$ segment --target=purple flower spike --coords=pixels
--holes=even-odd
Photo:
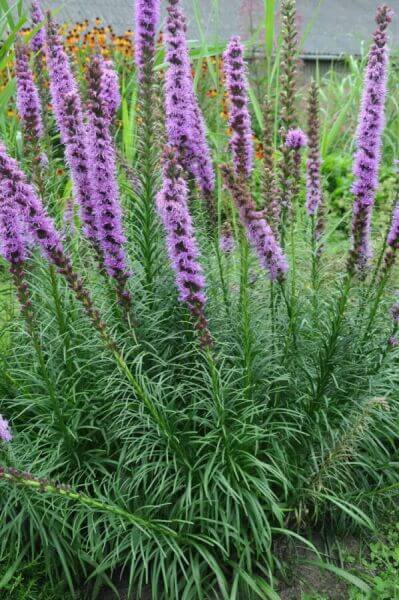
[[[376,21],[378,26],[374,34],[374,41],[370,49],[365,77],[362,102],[357,133],[357,148],[353,170],[355,178],[352,190],[354,195],[352,228],[353,244],[349,261],[349,268],[351,272],[356,268],[363,277],[372,254],[370,242],[370,233],[372,213],[378,181],[381,140],[384,124],[384,112],[387,87],[388,54],[387,43],[387,28],[392,19],[393,12],[384,4],[377,9]]]
[[[157,196],[157,209],[164,226],[166,233],[167,248],[170,261],[175,274],[175,279],[180,301],[186,303],[190,311],[196,320],[196,325],[199,332],[202,345],[207,346],[211,345],[211,340],[205,315],[205,307],[206,299],[204,291],[205,287],[205,280],[202,268],[198,260],[199,252],[187,203],[188,192],[186,183],[181,175],[181,168],[178,164],[175,151],[167,149],[165,154],[163,186]]]
[[[26,241],[27,235],[26,228],[19,212],[18,205],[14,202],[14,198],[8,194],[8,185],[4,182],[0,180],[0,255],[12,265],[22,264],[27,256],[27,245]]]
[[[65,149],[66,160],[70,169],[73,182],[75,199],[80,208],[80,217],[83,223],[86,236],[97,246],[97,230],[91,178],[89,170],[89,153],[86,128],[84,121],[81,102],[74,77],[72,73],[68,58],[54,23],[48,14],[47,29],[47,59],[50,76],[50,90],[56,120]]]
[[[225,254],[229,254],[234,251],[235,246],[235,242],[231,226],[227,221],[222,228],[219,242],[220,248]]]
[[[50,77],[50,89],[53,107],[59,129],[63,118],[63,114],[60,105],[65,94],[77,91],[77,87],[63,43],[61,38],[58,34],[57,24],[52,19],[50,13],[47,13],[46,42],[46,54]]]
[[[121,103],[121,97],[119,87],[119,77],[111,60],[104,60],[104,66],[102,80],[102,84],[104,99],[108,109],[110,122],[112,122],[114,119]]]
[[[320,218],[319,208],[323,202],[323,194],[321,178],[321,158],[320,147],[319,90],[317,84],[313,81],[310,86],[308,106],[308,145],[309,149],[306,167],[306,208],[309,215],[314,215],[317,213]]]
[[[204,119],[195,94],[186,35],[186,21],[179,5],[179,0],[171,0],[169,5],[165,39],[167,48],[166,58],[169,65],[165,79],[165,99],[166,121],[169,144],[177,149],[179,160],[187,172],[195,178],[199,187],[206,197],[213,192],[215,185],[215,179],[210,151],[206,140],[205,125]]]
[[[0,413],[0,440],[5,441],[3,442],[8,442],[12,441],[13,437],[10,428],[9,423]]]
[[[37,196],[34,189],[26,182],[26,178],[15,160],[9,157],[3,145],[0,145],[0,195],[7,198],[17,209],[21,219],[26,227],[26,231],[29,236],[37,245],[40,249],[43,255],[53,262],[55,256],[61,255],[64,251],[60,235],[56,229],[53,221],[47,214],[40,200]]]
[[[230,113],[229,124],[232,130],[232,137],[230,143],[236,174],[241,175],[247,178],[250,176],[253,164],[253,148],[251,124],[251,120],[248,108],[248,95],[246,77],[246,67],[243,56],[244,50],[239,37],[237,36],[231,38],[224,55],[224,71],[225,75],[227,92],[230,105]]]
[[[391,311],[391,315],[394,321],[398,326],[399,324],[399,302],[397,302],[392,306]]]
[[[159,20],[160,12],[160,0],[135,0],[135,38],[136,42],[135,51],[135,59],[140,81],[145,77],[145,70],[153,62],[155,54],[157,25]]]
[[[399,250],[399,201],[395,207],[392,217],[391,226],[388,236],[387,241],[388,245],[394,250]]]
[[[96,217],[96,210],[92,185],[92,180],[90,171],[89,152],[86,128],[83,119],[80,97],[76,91],[67,92],[60,100],[59,105],[59,112],[61,119],[59,125],[61,133],[61,138],[65,146],[65,156],[72,175],[74,194],[80,209],[80,217],[84,225],[84,231],[89,240],[97,247],[98,239]]]
[[[235,177],[232,168],[227,165],[222,165],[222,173],[225,184],[229,190],[239,211],[241,221],[246,230],[249,241],[258,256],[261,266],[268,271],[271,281],[282,281],[288,269],[288,265],[285,258],[282,250],[271,228],[263,217],[263,213],[256,210],[256,207],[253,201],[247,183],[240,178]]]
[[[301,129],[297,128],[298,129],[292,129],[288,131],[286,136],[285,145],[289,148],[295,150],[299,150],[307,146],[308,142],[307,136]]]
[[[107,68],[102,57],[94,56],[90,63],[87,76],[89,101],[88,108],[88,139],[91,161],[90,169],[94,202],[97,220],[97,235],[104,260],[104,265],[109,275],[117,280],[123,288],[129,275],[124,247],[126,241],[122,228],[122,213],[119,201],[119,193],[116,176],[116,163],[115,150],[110,132],[109,112],[106,93],[104,87],[104,73]]]
[[[43,135],[43,127],[41,115],[40,97],[36,86],[34,82],[33,74],[29,65],[29,48],[25,45],[18,43],[15,47],[15,67],[17,94],[17,108],[21,117],[24,134],[27,142],[37,148],[40,139]]]
[[[44,23],[45,18],[42,10],[38,1],[34,0],[31,4],[31,18],[33,26],[36,27],[40,23]],[[34,52],[38,52],[43,51],[45,43],[45,33],[44,26],[31,38],[31,47]]]

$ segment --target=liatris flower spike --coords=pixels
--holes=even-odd
[[[87,74],[88,86],[88,124],[87,133],[90,152],[90,166],[91,186],[96,214],[97,238],[107,273],[116,280],[119,300],[128,308],[130,304],[130,296],[126,288],[126,284],[129,274],[124,246],[126,242],[122,227],[122,212],[119,200],[119,193],[117,181],[115,149],[110,131],[110,118],[107,91],[104,86],[106,66],[102,57],[96,56],[91,59]]]
[[[377,28],[374,34],[374,42],[370,48],[365,78],[362,102],[357,133],[357,148],[353,170],[355,179],[352,190],[354,195],[352,230],[353,242],[348,265],[350,272],[357,271],[364,278],[372,253],[370,237],[371,220],[378,180],[381,141],[384,124],[384,112],[387,89],[388,56],[387,43],[387,28],[392,19],[393,12],[385,5],[378,8],[376,18]]]
[[[35,27],[41,23],[43,23],[43,25],[36,34],[32,37],[31,42],[31,47],[34,52],[38,52],[43,51],[45,43],[45,37],[44,22],[45,18],[42,10],[40,6],[39,1],[35,0],[31,4],[31,18],[33,26]]]
[[[292,173],[291,178],[292,182],[291,186],[292,202],[291,210],[294,211],[294,202],[299,190],[299,185],[301,178],[301,150],[308,144],[308,140],[306,135],[300,128],[288,130],[285,141],[285,146],[293,152],[293,156]]]
[[[232,230],[230,223],[225,222],[222,228],[219,242],[220,248],[225,254],[229,254],[234,251],[235,246],[235,242]]]
[[[222,172],[223,178],[226,186],[230,192],[239,211],[241,221],[246,230],[249,241],[258,256],[261,266],[268,271],[270,279],[280,281],[284,280],[288,267],[287,263],[281,248],[271,228],[263,217],[263,214],[257,211],[247,184],[240,178],[235,176],[231,167],[227,165],[222,165]]]
[[[157,29],[160,13],[160,0],[135,0],[135,38],[136,42],[135,49],[135,59],[140,81],[145,77],[146,69],[151,69],[155,54]]]
[[[0,439],[4,442],[8,442],[12,441],[13,437],[11,431],[8,421],[0,414]]]
[[[121,97],[119,87],[119,77],[111,60],[104,60],[104,67],[102,71],[102,79],[101,83],[102,87],[103,97],[107,107],[110,121],[112,122],[114,119],[121,103]]]
[[[227,91],[230,107],[230,111],[229,124],[232,130],[232,137],[230,143],[235,171],[237,175],[247,178],[251,175],[253,163],[253,150],[251,120],[248,105],[248,95],[246,77],[246,68],[244,60],[244,49],[238,36],[231,37],[231,39],[224,53],[224,69]]]
[[[15,69],[17,93],[17,107],[21,120],[25,144],[32,159],[37,154],[36,158],[40,157],[40,142],[43,135],[43,128],[39,93],[34,81],[33,74],[29,65],[29,47],[19,42],[15,45]]]
[[[179,160],[186,171],[194,177],[206,200],[211,204],[209,211],[213,211],[213,200],[211,196],[215,185],[215,179],[210,151],[206,139],[204,119],[195,94],[188,46],[186,38],[186,21],[177,0],[170,0],[167,19],[165,40],[167,49],[166,58],[169,66],[165,78],[165,100],[166,122],[168,137],[168,143],[177,149]]]
[[[282,214],[282,239],[284,239],[287,210],[291,208],[291,201],[296,191],[295,187],[296,183],[293,177],[293,157],[290,149],[285,143],[287,132],[295,127],[296,117],[295,101],[296,97],[296,65],[298,49],[298,38],[296,26],[296,5],[295,0],[281,0],[281,35],[282,39],[280,73],[280,93],[281,145],[281,158],[279,162],[280,178],[280,199]]]
[[[319,206],[323,200],[320,169],[321,170],[320,142],[319,97],[319,88],[314,80],[310,85],[308,105],[308,141],[309,153],[306,168],[307,172],[306,199],[306,208],[309,215],[313,215],[317,213]]]
[[[167,148],[165,152],[163,186],[157,196],[157,209],[165,229],[168,254],[175,276],[176,285],[179,292],[179,299],[186,304],[194,317],[202,346],[207,347],[211,345],[211,340],[205,315],[206,298],[205,293],[205,280],[202,268],[198,260],[199,252],[188,207],[188,192],[186,183],[181,174],[181,168],[178,163],[176,153],[173,149]]]
[[[286,146],[291,149],[295,150],[299,150],[303,148],[307,145],[308,141],[306,134],[300,129],[298,128],[296,129],[292,129],[288,131],[285,142]]]

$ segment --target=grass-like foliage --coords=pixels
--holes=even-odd
[[[23,40],[16,34],[23,23],[6,14],[12,39],[3,56],[12,61],[12,42],[16,41],[18,125],[3,124],[0,152],[1,321],[0,400],[0,556],[5,590],[21,563],[41,563],[54,593],[84,589],[95,598],[106,586],[116,593],[120,579],[138,599],[149,586],[153,598],[169,600],[278,598],[278,579],[285,576],[282,545],[298,542],[312,548],[309,533],[375,529],[379,508],[395,501],[397,485],[397,441],[399,436],[398,305],[394,305],[399,209],[371,220],[378,176],[387,76],[386,29],[392,15],[385,6],[378,10],[376,34],[367,65],[357,137],[352,200],[340,222],[329,210],[329,195],[323,192],[320,143],[324,124],[319,109],[319,87],[313,83],[308,94],[308,117],[297,115],[295,2],[283,1],[282,40],[274,68],[273,40],[266,39],[269,76],[264,115],[253,88],[248,92],[241,42],[233,37],[224,55],[223,78],[229,98],[230,144],[221,117],[215,127],[201,110],[195,91],[201,67],[193,78],[178,0],[170,0],[165,33],[166,54],[157,43],[157,1],[136,1],[136,62],[119,61],[121,104],[112,65],[85,49],[69,60],[51,18],[36,15],[36,28]],[[257,116],[264,119],[264,164],[252,149],[250,97]],[[396,208],[399,183],[392,177],[384,205]],[[274,98],[275,68],[279,68],[280,97]],[[209,72],[219,78],[215,62],[209,57]],[[10,78],[8,103],[16,107]],[[52,109],[42,103],[50,92]]]

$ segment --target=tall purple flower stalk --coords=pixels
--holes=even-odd
[[[96,211],[97,237],[102,253],[105,267],[109,275],[116,280],[119,298],[125,305],[130,303],[130,296],[125,288],[129,273],[124,246],[126,242],[122,227],[122,213],[119,200],[119,193],[116,175],[116,160],[114,143],[110,131],[111,111],[106,84],[106,74],[107,68],[102,57],[96,56],[91,59],[87,74],[89,103],[88,108],[88,142],[90,150],[90,174],[92,181],[93,199]]]
[[[231,39],[223,55],[224,61],[224,71],[230,108],[229,124],[232,130],[232,137],[230,141],[230,145],[233,156],[234,167],[237,175],[247,178],[251,175],[253,163],[253,146],[252,137],[251,120],[248,108],[248,94],[246,78],[246,68],[243,55],[244,51],[243,47],[238,36],[231,37]]]
[[[68,58],[55,24],[48,14],[47,29],[47,59],[50,76],[50,89],[55,117],[65,149],[66,160],[70,169],[74,187],[74,194],[80,209],[80,216],[84,226],[85,233],[94,246],[98,247],[96,215],[93,197],[92,182],[90,175],[89,153],[86,130],[80,98]]]
[[[20,213],[18,205],[14,201],[15,197],[10,192],[12,191],[10,182],[7,180],[0,180],[0,255],[12,266],[21,264],[27,259],[27,231]],[[0,146],[0,154],[2,149]]]
[[[306,168],[306,209],[309,215],[314,215],[318,212],[318,208],[323,200],[321,178],[320,132],[319,103],[319,90],[315,81],[312,81],[309,91],[308,110],[308,141],[309,153]]]
[[[35,35],[31,38],[31,46],[32,50],[36,53],[42,52],[44,50],[45,42],[45,35],[44,24]],[[31,4],[31,11],[30,9],[32,24],[34,28],[41,23],[44,23],[45,18],[39,2],[40,1],[34,0]]]
[[[262,212],[257,211],[247,184],[242,178],[235,176],[232,168],[227,165],[222,165],[222,173],[225,185],[228,188],[239,211],[241,221],[246,230],[249,241],[258,256],[261,266],[268,271],[270,279],[273,281],[277,280],[282,282],[288,269],[288,265],[281,248],[272,230],[264,218]]]
[[[8,156],[4,146],[0,145],[0,191],[3,197],[7,198],[9,202],[13,204],[18,216],[17,222],[24,223],[26,228],[26,232],[31,239],[36,243],[45,257],[54,262],[54,257],[63,254],[64,251],[61,238],[54,225],[53,221],[47,214],[41,202],[37,196],[33,188],[26,182],[26,178],[15,160]]]
[[[176,152],[170,148],[165,151],[163,186],[157,196],[157,209],[165,229],[168,254],[175,276],[176,285],[179,292],[179,299],[187,305],[196,322],[196,326],[199,333],[201,344],[206,347],[212,344],[205,315],[205,280],[202,268],[198,260],[199,252],[188,207],[188,191],[186,183],[182,176],[182,171],[177,159]]]
[[[160,14],[160,0],[135,0],[135,38],[136,42],[135,49],[135,59],[140,81],[146,76],[145,70],[152,69],[152,63],[155,56],[157,28]]]
[[[9,424],[9,423],[0,413],[0,440],[4,441],[5,442],[9,442],[13,440],[11,430]]]
[[[17,108],[21,118],[24,139],[27,146],[28,152],[31,158],[40,157],[40,145],[43,134],[43,128],[39,93],[34,81],[33,75],[29,63],[29,48],[21,43],[17,43],[15,47],[15,69],[17,93]]]
[[[121,97],[119,87],[119,77],[111,60],[103,60],[102,78],[101,83],[103,91],[104,100],[106,104],[110,121],[113,122],[121,102]]]
[[[387,242],[390,247],[395,250],[399,250],[399,201],[395,207],[393,212],[391,226],[388,236]]]
[[[65,278],[69,286],[83,306],[86,313],[109,349],[116,352],[117,345],[106,331],[106,327],[101,318],[99,311],[95,307],[89,292],[85,288],[83,282],[73,269],[70,259],[65,253],[61,237],[52,219],[48,215],[33,187],[28,184],[24,174],[19,167],[18,163],[8,155],[4,147],[0,143],[0,193],[2,197],[8,198],[10,203],[16,207],[27,238],[31,240],[48,260]],[[17,280],[17,289],[22,308],[26,307],[29,299],[26,293],[26,285],[21,287]],[[15,263],[19,270],[13,280],[22,278],[21,263]],[[0,230],[0,234],[4,234],[4,230]],[[2,242],[4,248],[4,238]]]
[[[166,122],[169,144],[176,148],[178,152],[179,160],[187,172],[195,178],[199,187],[207,200],[211,203],[211,197],[215,184],[215,179],[210,151],[206,140],[205,125],[204,119],[195,94],[188,48],[186,37],[186,21],[179,4],[179,0],[169,0],[165,40],[167,49],[166,56],[169,67],[166,73],[165,82],[165,98]]]
[[[365,77],[363,96],[357,133],[357,148],[353,170],[355,179],[352,190],[354,195],[352,230],[353,244],[348,265],[351,272],[356,269],[363,277],[372,254],[370,239],[371,220],[378,180],[381,140],[384,124],[384,112],[387,89],[388,56],[387,41],[387,28],[392,19],[392,12],[385,4],[377,9],[376,21],[378,25],[373,37],[374,41],[370,49]]]

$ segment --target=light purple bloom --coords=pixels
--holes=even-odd
[[[362,102],[357,133],[357,150],[355,156],[353,171],[355,179],[352,190],[354,195],[352,230],[353,244],[349,266],[352,270],[355,266],[360,273],[364,272],[372,255],[372,251],[370,243],[370,233],[372,213],[378,181],[381,140],[384,124],[384,112],[387,86],[388,55],[386,30],[392,18],[392,11],[384,4],[377,9],[376,21],[378,26],[374,34],[374,41],[370,49],[365,77]]]
[[[44,15],[40,5],[39,1],[35,0],[31,2],[31,19],[34,28],[40,23],[44,23]],[[45,37],[44,24],[32,38],[31,41],[31,47],[34,52],[38,52],[43,51],[45,43]]]
[[[43,127],[41,115],[41,109],[39,93],[34,81],[33,74],[29,65],[29,48],[25,45],[18,43],[15,47],[15,69],[17,93],[17,108],[21,117],[24,133],[27,141],[32,145],[36,146],[43,135]]]
[[[10,428],[9,423],[0,413],[0,440],[5,441],[3,442],[8,442],[12,441],[13,437]]]
[[[246,230],[249,241],[258,256],[261,266],[268,271],[270,279],[279,281],[283,280],[288,269],[288,265],[285,258],[282,250],[271,228],[266,221],[264,217],[263,212],[257,211],[249,190],[248,185],[240,178],[235,177],[231,168],[226,165],[222,165],[222,172],[225,183],[231,194],[238,208],[241,221]]]
[[[223,227],[221,233],[219,242],[220,248],[225,254],[230,254],[234,250],[235,246],[235,242],[230,224],[226,222]]]
[[[50,89],[54,112],[59,128],[62,121],[63,115],[60,105],[63,97],[66,94],[77,91],[77,87],[75,79],[71,69],[70,63],[61,38],[58,34],[57,24],[52,19],[49,12],[47,14],[46,39],[46,54],[50,77]]]
[[[56,229],[53,221],[47,214],[41,202],[32,186],[27,183],[26,178],[15,160],[9,157],[3,145],[0,144],[0,194],[2,198],[6,197],[16,208],[25,227],[30,239],[34,241],[40,249],[43,255],[53,262],[64,252],[60,235]]]
[[[168,12],[165,39],[167,49],[166,58],[169,65],[165,77],[165,100],[166,122],[169,144],[176,148],[181,163],[187,172],[194,176],[202,192],[207,195],[214,191],[215,179],[210,151],[206,139],[204,119],[195,94],[188,48],[186,37],[186,21],[177,0],[171,0]]]
[[[394,321],[398,326],[399,324],[399,302],[397,302],[392,306],[391,311],[391,315]]]
[[[154,60],[156,43],[156,35],[158,23],[160,15],[160,0],[135,0],[135,59],[140,81],[145,77],[146,68],[151,68],[151,64]]]
[[[315,215],[323,202],[323,195],[321,177],[320,131],[319,106],[319,89],[316,83],[313,81],[310,87],[308,107],[308,159],[306,165],[306,208],[309,215]],[[321,232],[316,233],[316,238]]]
[[[2,257],[12,265],[23,263],[27,256],[27,233],[26,228],[19,212],[18,207],[13,198],[8,192],[8,186],[0,179],[0,253]]]
[[[96,214],[97,236],[104,260],[104,264],[109,275],[124,283],[129,275],[124,247],[126,240],[122,228],[122,213],[119,200],[119,193],[116,176],[116,163],[115,150],[110,130],[109,114],[106,90],[104,86],[104,72],[106,68],[103,58],[95,55],[92,59],[88,69],[88,123],[87,132],[90,151],[90,166],[91,186]]]
[[[85,234],[96,246],[97,238],[96,214],[93,197],[92,180],[90,176],[89,151],[87,140],[87,135],[80,98],[75,80],[66,53],[54,23],[48,16],[47,31],[47,59],[50,76],[50,88],[55,117],[61,135],[61,139],[65,147],[65,155],[72,177],[75,197],[80,209],[80,216],[84,226]]]
[[[390,247],[395,250],[399,250],[399,201],[396,205],[392,216],[391,227],[388,235],[387,242]]]
[[[306,146],[308,142],[307,136],[301,129],[297,128],[298,129],[292,129],[288,131],[286,136],[285,145],[289,148],[294,150],[298,150]]]
[[[186,303],[190,311],[196,319],[197,327],[200,333],[202,344],[209,345],[210,341],[205,314],[205,280],[202,268],[199,262],[199,251],[195,236],[191,217],[188,207],[188,191],[186,183],[181,174],[181,168],[177,162],[174,150],[167,150],[165,155],[163,186],[157,196],[157,209],[165,229],[168,254],[173,269],[175,273],[175,279],[180,301]]]
[[[247,178],[250,176],[253,164],[253,148],[251,124],[251,120],[248,105],[248,94],[246,76],[246,67],[243,56],[244,50],[238,35],[231,38],[223,56],[224,60],[224,71],[230,109],[229,124],[232,130],[232,135],[230,143],[236,174],[241,175]]]
[[[109,60],[104,60],[104,66],[102,78],[102,84],[103,94],[107,107],[111,123],[114,119],[121,103],[121,97],[119,87],[119,79],[113,63]]]

